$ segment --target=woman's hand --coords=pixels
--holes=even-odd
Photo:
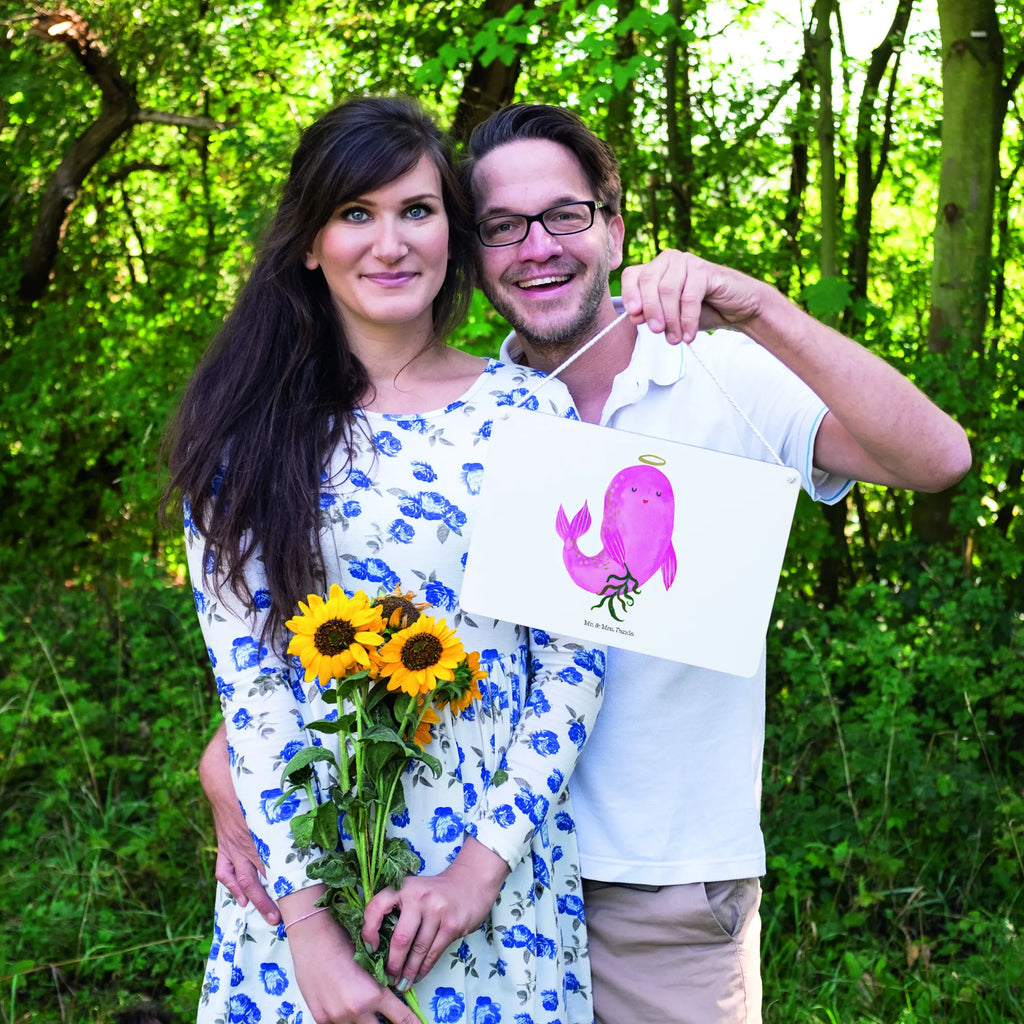
[[[389,976],[395,978],[398,991],[405,992],[410,984],[428,974],[447,947],[457,939],[475,930],[487,917],[510,870],[509,865],[499,856],[468,835],[459,853],[449,867],[437,876],[412,876],[405,879],[400,890],[384,889],[372,898],[365,911],[362,937],[375,950],[379,944],[379,931],[384,918],[392,909],[398,909],[400,915],[392,935],[386,968]]]
[[[241,907],[245,907],[250,900],[269,925],[277,925],[281,919],[277,906],[265,890],[260,880],[264,870],[244,818],[231,779],[225,725],[221,723],[199,761],[199,779],[212,809],[217,842],[215,877],[225,886]]]
[[[397,995],[379,984],[354,961],[352,944],[343,928],[325,911],[302,920],[292,917],[290,909],[285,911],[286,921],[290,918],[296,922],[286,929],[295,969],[296,981],[316,1024],[378,1024],[381,1019],[397,1024],[419,1024],[417,1016]]]

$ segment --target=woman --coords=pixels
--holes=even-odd
[[[488,669],[481,705],[472,717],[443,712],[428,750],[443,763],[440,778],[404,777],[407,813],[392,824],[423,858],[424,872],[402,885],[397,933],[405,936],[388,964],[400,991],[414,981],[418,1002],[432,1021],[592,1021],[575,842],[565,785],[599,705],[604,653],[506,623],[477,623],[460,610],[458,597],[493,417],[528,393],[532,372],[475,357],[444,344],[444,336],[464,317],[471,289],[469,215],[437,127],[411,102],[379,98],[354,101],[330,111],[302,135],[280,205],[251,275],[190,385],[173,429],[170,486],[184,498],[189,565],[226,719],[236,789],[284,920],[275,930],[219,887],[215,933],[199,1015],[200,1021],[360,1024],[414,1019],[395,993],[379,985],[354,963],[347,932],[313,905],[323,889],[305,876],[310,853],[294,845],[287,820],[304,806],[278,803],[281,765],[307,737],[302,726],[329,711],[286,649],[283,624],[309,592],[405,589],[432,603]],[[575,417],[567,392],[553,381],[544,389],[544,411]]]

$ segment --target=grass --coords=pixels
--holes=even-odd
[[[769,868],[762,911],[766,1024],[1004,1024],[1024,1021],[1023,795],[1018,784],[1024,748],[1024,697],[1016,680],[1021,646],[1019,630],[995,650],[982,622],[969,627],[926,609],[917,623],[906,601],[886,603],[885,593],[853,591],[841,612],[809,624],[796,597],[778,604],[788,628],[772,639],[764,799]],[[212,922],[214,838],[194,767],[216,715],[216,701],[188,591],[165,566],[137,557],[124,573],[67,584],[12,580],[0,586],[0,1011],[0,1024],[113,1024],[127,1008],[153,1003],[167,1007],[181,1023],[194,1018]]]
[[[3,593],[0,640],[6,640],[0,685],[0,864],[0,883],[5,893],[0,942],[0,1022],[44,1024],[110,1021],[125,1007],[152,1002],[165,1003],[189,1019],[196,1003],[210,929],[213,887],[210,825],[199,794],[195,765],[214,712],[201,646],[192,648],[190,599],[184,587],[169,587],[158,567],[141,565],[142,570],[113,589],[113,599],[93,586]]]

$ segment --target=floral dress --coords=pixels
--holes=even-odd
[[[351,470],[334,464],[320,488],[323,550],[330,583],[371,595],[399,586],[435,606],[427,611],[454,626],[467,651],[478,651],[489,676],[479,684],[483,699],[455,719],[445,708],[427,750],[442,762],[442,775],[416,764],[403,778],[407,809],[391,818],[392,833],[405,837],[422,860],[423,873],[438,874],[451,862],[468,833],[505,859],[512,868],[492,912],[479,929],[451,946],[426,978],[414,986],[427,1019],[448,1024],[589,1024],[594,1020],[574,825],[566,784],[600,707],[604,650],[505,622],[478,619],[460,609],[459,596],[493,420],[516,404],[575,418],[567,391],[554,381],[545,386],[542,399],[528,394],[537,379],[532,372],[491,361],[467,394],[440,411],[413,415],[360,414]],[[227,592],[217,596],[203,571],[203,540],[186,511],[186,539],[196,602],[220,693],[235,788],[266,871],[268,892],[278,897],[310,884],[305,868],[316,855],[293,844],[288,819],[306,807],[298,795],[281,802],[281,768],[301,746],[338,738],[304,731],[303,724],[333,714],[295,659],[282,658],[258,640],[269,598],[254,572],[252,608],[239,608]],[[314,1024],[297,987],[286,935],[218,886],[215,927],[197,1019],[204,1024]]]

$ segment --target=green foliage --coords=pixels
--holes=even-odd
[[[159,437],[189,373],[244,277],[302,125],[350,92],[411,92],[449,122],[472,68],[521,62],[515,98],[568,104],[615,144],[623,170],[628,261],[684,239],[699,254],[771,280],[822,318],[834,316],[970,428],[977,469],[958,489],[950,514],[963,546],[957,557],[915,546],[914,495],[862,487],[834,514],[800,501],[771,636],[764,795],[770,871],[765,883],[766,1019],[783,1023],[1022,1020],[1021,791],[1024,709],[1020,682],[1024,479],[1021,373],[1021,120],[1013,105],[1003,127],[990,329],[979,347],[955,340],[945,357],[928,352],[929,269],[939,163],[939,38],[924,20],[913,21],[896,75],[889,124],[878,110],[872,126],[877,161],[867,298],[855,300],[847,278],[821,278],[813,94],[800,66],[801,25],[778,26],[765,3],[688,3],[681,23],[653,2],[579,0],[515,5],[362,2],[210,5],[87,0],[74,6],[134,86],[142,109],[219,122],[221,129],[145,121],[116,141],[74,198],[47,295],[28,306],[15,296],[44,189],[63,155],[97,117],[99,91],[61,45],[27,33],[28,15],[8,15],[0,50],[0,230],[7,258],[0,263],[0,832],[6,894],[0,942],[0,1023],[108,1021],[116,1007],[152,997],[191,1017],[198,995],[213,900],[211,835],[193,769],[217,708],[176,540],[157,525]],[[855,113],[867,50],[837,66],[836,147],[842,264],[856,241]],[[476,354],[492,355],[506,327],[479,293],[455,342]],[[1024,23],[1017,5],[997,3],[1011,69],[1024,57]],[[895,5],[887,4],[865,30],[846,21],[845,41],[880,40]],[[685,168],[666,158],[670,123],[684,135]]]
[[[1021,1017],[1024,989],[1007,963],[1024,964],[1024,948],[1018,935],[1024,915],[1024,795],[1014,783],[1024,767],[1019,738],[1024,718],[1024,699],[1015,670],[1024,645],[1018,601],[979,580],[967,580],[955,559],[917,550],[911,542],[888,542],[879,553],[876,579],[853,585],[835,609],[815,608],[789,589],[780,593],[769,651],[770,681],[764,787],[764,820],[770,862],[764,902],[766,991],[780,993],[769,1021],[1011,1020]],[[821,1001],[810,1011],[784,996],[795,990],[818,994]],[[1007,551],[1012,566],[1020,553]]]
[[[809,313],[816,318],[826,322],[832,322],[851,305],[852,286],[845,278],[825,277],[809,285],[803,290],[802,298]]]
[[[196,800],[196,763],[204,738],[211,728],[211,694],[189,588],[167,582],[164,566],[137,557],[118,575],[97,578],[94,583],[53,581],[38,569],[0,588],[0,840],[5,898],[0,935],[1,1006],[4,1020],[22,1020],[25,1012],[41,1024],[67,1019],[106,1020],[112,1008],[149,998],[177,1002],[184,1008],[197,1001],[213,891],[207,814]]]

